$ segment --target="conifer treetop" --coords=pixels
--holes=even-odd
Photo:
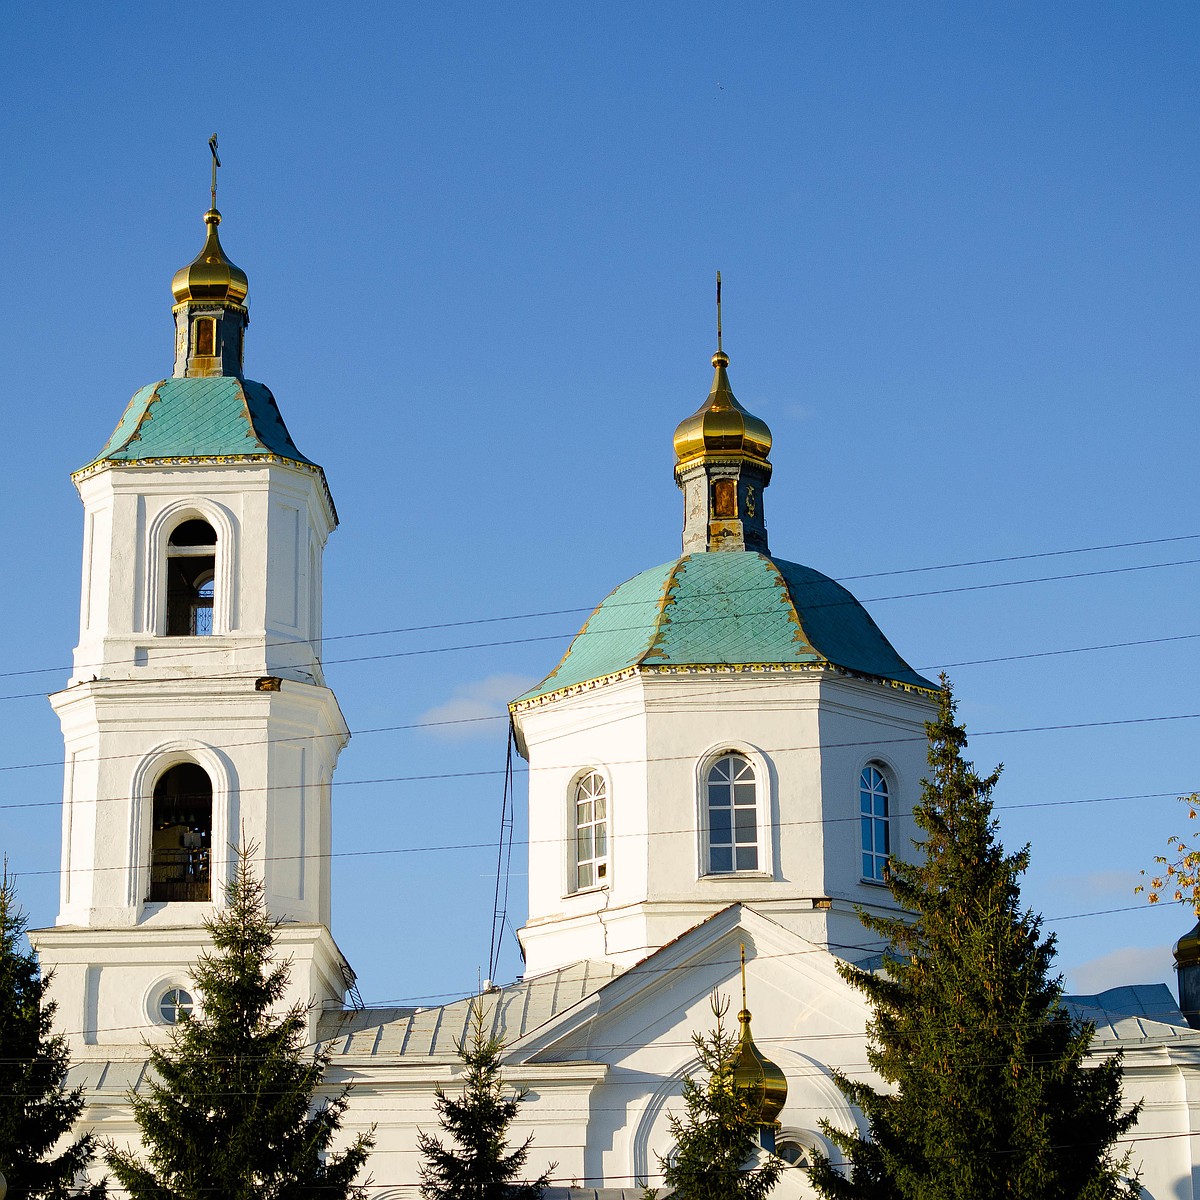
[[[553,1163],[534,1180],[522,1179],[533,1141],[532,1133],[516,1148],[508,1149],[509,1130],[527,1095],[526,1089],[507,1089],[502,1076],[503,1042],[485,1031],[483,996],[477,996],[471,1004],[469,1040],[465,1038],[459,1054],[465,1069],[462,1095],[452,1098],[439,1086],[435,1092],[435,1106],[441,1127],[450,1140],[446,1143],[425,1131],[418,1131],[418,1147],[422,1156],[420,1193],[424,1200],[539,1200],[557,1164]]]
[[[1008,855],[1000,843],[991,797],[1001,769],[982,777],[965,757],[967,733],[955,719],[955,701],[945,676],[937,717],[927,724],[929,772],[912,816],[920,833],[912,859],[893,857],[887,883],[905,915],[885,918],[859,911],[864,925],[881,936],[887,946],[881,971],[875,974],[841,962],[838,969],[871,1003],[867,1058],[886,1090],[834,1071],[840,1090],[864,1114],[868,1136],[822,1124],[843,1162],[818,1154],[809,1174],[821,1195],[847,1200],[886,1196],[898,1200],[964,1200],[1010,1196],[1028,1200],[1116,1200],[1139,1195],[1115,1146],[1136,1122],[1139,1106],[1123,1107],[1120,1056],[1093,1063],[1088,1058],[1094,1027],[1074,1020],[1062,1003],[1062,978],[1053,972],[1054,937],[1041,935],[1041,919],[1021,902],[1020,878],[1029,864],[1029,846]]]
[[[682,1089],[684,1115],[670,1114],[669,1127],[675,1146],[673,1154],[658,1157],[667,1194],[675,1200],[763,1200],[777,1184],[784,1166],[782,1159],[761,1150],[758,1136],[760,1114],[747,1090],[737,1087],[735,1076],[740,1050],[739,1038],[723,1023],[730,1003],[714,993],[711,1003],[715,1026],[706,1033],[694,1033],[692,1039],[705,1079],[685,1074]],[[647,1189],[644,1200],[653,1200],[659,1189]]]
[[[17,903],[15,883],[6,858],[0,868],[0,1048],[0,1170],[7,1183],[7,1200],[62,1200],[71,1195],[97,1200],[105,1195],[105,1183],[87,1184],[84,1175],[94,1155],[94,1137],[89,1131],[71,1142],[58,1154],[51,1153],[63,1137],[71,1133],[84,1106],[83,1090],[64,1087],[70,1061],[66,1038],[53,1032],[55,1004],[46,998],[52,977],[42,977],[36,956],[25,942],[26,916]]]
[[[253,869],[255,845],[240,846],[226,906],[206,923],[214,947],[199,958],[192,973],[199,994],[197,1011],[183,1016],[166,1045],[151,1047],[148,1091],[128,1096],[142,1135],[145,1157],[110,1145],[106,1156],[112,1172],[135,1200],[300,1200],[318,1194],[325,1200],[365,1200],[365,1188],[355,1181],[373,1145],[373,1130],[356,1133],[344,1150],[332,1151],[347,1105],[347,1089],[328,1096],[322,1087],[330,1050],[305,1045],[305,1006],[297,1004],[280,1015],[277,1010],[287,990],[289,963],[275,958],[276,925],[266,911],[263,885]]]

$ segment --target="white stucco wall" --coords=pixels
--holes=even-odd
[[[529,761],[530,869],[528,922],[520,934],[531,975],[588,957],[630,964],[732,901],[746,901],[773,912],[817,942],[861,932],[852,905],[890,908],[890,894],[861,878],[858,779],[866,762],[881,763],[890,779],[893,847],[899,851],[912,845],[911,806],[919,796],[927,744],[923,726],[935,708],[930,696],[832,672],[731,672],[717,669],[683,673],[646,673],[517,710],[515,718]],[[730,749],[746,756],[755,767],[759,809],[759,871],[711,875],[705,857],[705,770],[714,757]],[[608,782],[610,861],[606,885],[572,894],[573,816],[572,785],[588,769],[598,770]]]

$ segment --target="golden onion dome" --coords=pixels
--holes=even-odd
[[[733,1073],[733,1086],[744,1095],[752,1111],[757,1111],[759,1125],[773,1126],[777,1121],[787,1099],[788,1087],[785,1075],[778,1065],[761,1053],[754,1042],[750,1030],[751,1013],[744,1007],[738,1014],[741,1031],[737,1061]]]
[[[176,304],[192,301],[224,302],[241,305],[248,294],[248,279],[246,273],[230,261],[221,246],[217,230],[222,215],[213,207],[204,214],[207,235],[204,247],[193,262],[177,271],[171,284]]]
[[[728,356],[719,349],[713,356],[712,363],[715,369],[714,381],[708,397],[699,409],[679,424],[673,436],[677,467],[697,458],[711,456],[741,456],[767,464],[773,437],[766,423],[748,412],[735,398],[727,377]]]
[[[1173,950],[1174,957],[1177,967],[1191,966],[1200,963],[1200,921],[1191,930],[1177,941]]]

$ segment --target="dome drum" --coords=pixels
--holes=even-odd
[[[757,464],[741,457],[699,459],[676,469],[677,482],[684,494],[683,550],[685,554],[712,551],[743,550],[769,553],[769,549],[763,504],[763,492],[770,478],[770,464]]]
[[[177,378],[201,378],[217,376],[242,377],[244,372],[244,354],[245,330],[249,320],[247,310],[238,306],[224,304],[187,302],[173,308],[176,327],[175,361],[173,375]]]

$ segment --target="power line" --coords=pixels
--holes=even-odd
[[[1174,722],[1200,719],[1200,712],[1082,722],[1069,722],[978,731],[971,733],[971,738],[1050,732],[1077,731]],[[453,779],[495,777],[503,773],[498,769],[401,775],[349,780],[333,780],[331,786],[335,789],[389,783],[431,782]],[[927,742],[926,734],[913,734],[908,736],[819,743],[771,748],[772,755],[817,750],[879,747]],[[650,763],[694,761],[696,754],[645,756],[622,760],[609,760],[608,766],[638,766]],[[237,787],[238,795],[245,795],[260,792],[301,790],[315,785],[310,783],[265,785],[261,787]],[[0,804],[0,811],[61,806],[62,799]],[[127,803],[131,798],[127,793],[118,796],[96,797],[80,803]],[[526,767],[522,773],[529,774],[539,771],[558,772],[559,766]],[[97,760],[81,759],[86,764]]]
[[[1200,539],[1200,533],[1118,543],[1114,543],[996,557],[920,567],[902,568],[842,577],[849,581],[972,567],[1104,551],[1134,548]]]
[[[320,669],[324,667],[490,649],[572,639],[572,644],[580,638],[591,636],[610,637],[616,634],[641,631],[642,625],[592,630],[585,625],[581,630],[490,641],[404,650],[318,661]],[[831,607],[862,607],[867,604],[903,599],[962,593],[1085,578],[1168,567],[1200,564],[1200,558],[1020,580],[1014,580],[869,598],[859,600],[851,596],[844,600],[804,604],[805,613]],[[201,677],[193,675],[143,675],[121,679],[120,682],[136,682],[141,684],[214,682],[253,678],[251,674],[243,671],[208,673]],[[1106,649],[1155,644],[1161,641],[1186,640],[1200,635],[1188,634],[1164,638],[1118,643],[1045,653],[1080,653],[1093,649]],[[0,694],[0,701],[46,699],[50,693],[36,692]],[[726,620],[725,615],[678,618],[672,622],[676,626]],[[179,654],[224,654],[229,650],[227,646],[205,646]],[[731,590],[718,594],[726,596],[753,591],[777,592],[774,586]],[[608,607],[645,607],[646,601],[608,602]],[[739,613],[741,618],[776,615],[778,610],[771,608],[759,612]],[[97,667],[134,665],[133,659],[123,659],[104,664],[92,664]],[[1007,660],[1003,657],[946,665],[976,665]],[[44,673],[75,669],[56,667],[8,674]],[[297,639],[274,644],[293,646],[309,644]],[[1010,656],[1015,659],[1040,657],[1038,654]],[[350,636],[387,636],[381,632]],[[177,655],[165,655],[165,662]],[[931,670],[937,667],[923,667],[919,670]],[[148,640],[158,635],[146,634]],[[519,619],[514,617],[493,620]]]
[[[803,606],[805,612],[837,607],[863,607],[868,604],[904,599],[965,593],[1141,571],[1168,567],[1200,564],[1200,558],[1169,562],[964,586],[860,599],[848,595],[848,599],[807,604]],[[322,660],[321,667],[398,659],[514,646],[595,636],[610,637],[615,634],[641,631],[642,625],[591,631],[586,624],[581,630],[482,642],[384,652],[376,654]],[[197,676],[154,676],[146,675],[120,681],[146,683],[182,682],[197,683]],[[676,626],[727,620],[723,613],[711,616],[679,618],[672,622]],[[232,680],[251,677],[245,672],[231,673],[209,673],[201,677],[204,681]],[[48,693],[39,692],[0,694],[0,701],[47,698]],[[730,590],[719,595],[726,596],[755,591],[776,593],[777,589],[773,586]],[[209,647],[199,647],[194,653],[224,654],[229,648],[224,646]],[[646,607],[646,601],[608,602],[609,607]],[[742,618],[777,615],[777,608],[741,614]],[[117,660],[109,664],[92,664],[98,667],[132,665],[133,660]],[[278,644],[293,646],[307,644],[296,640]],[[36,671],[60,670],[73,668],[49,668]],[[364,634],[363,636],[384,636],[384,634]],[[147,634],[148,639],[157,635]]]
[[[400,855],[496,849],[496,841],[477,841],[418,846],[401,846],[342,851],[310,852],[288,855],[268,855],[255,858],[255,862],[313,862],[344,858],[386,857]],[[1032,802],[993,806],[996,811],[1035,809],[1157,799],[1180,799],[1182,794],[1177,791]],[[626,840],[688,835],[699,836],[700,829],[694,826],[627,833],[607,832],[608,841],[615,844]],[[772,829],[857,824],[861,819],[858,813],[835,817],[819,817],[773,822]],[[511,839],[511,844],[526,847],[544,845],[565,846],[573,841],[573,832],[559,837]],[[72,868],[89,873],[150,869],[149,861],[141,861],[131,868],[126,864]],[[69,873],[61,868],[12,871],[13,878],[55,876]]]
[[[1041,651],[920,667],[921,671],[945,670],[959,667],[1134,647],[1200,639],[1200,632],[1156,638]],[[352,738],[371,734],[474,724],[508,719],[507,712],[480,716],[428,720],[365,728],[348,731]],[[258,738],[236,743],[224,743],[223,749],[317,741],[329,738],[340,738],[342,734],[336,731],[331,733],[293,734],[272,738]],[[0,772],[64,767],[64,759],[57,759],[31,763],[0,764]],[[139,752],[83,758],[77,761],[90,763],[118,761],[124,759],[141,759],[145,755]],[[692,699],[728,694],[728,683],[707,692],[690,692]],[[755,681],[754,687],[777,689],[790,685],[792,680]],[[123,733],[161,732],[161,726],[150,727],[125,727]],[[584,707],[595,709],[624,707],[618,702],[593,702]],[[245,675],[216,677],[223,679],[239,678],[249,681],[258,676]],[[721,670],[721,664],[702,664],[716,670]],[[222,727],[207,725],[208,730],[222,731]]]
[[[1055,575],[864,598],[819,602],[806,605],[806,610],[849,606],[1086,578],[1197,564],[1200,559],[1186,559]],[[846,577],[848,581],[920,573],[1186,541],[1200,538],[1198,534],[1043,552],[895,570]],[[322,636],[318,642],[380,637],[593,612],[596,606],[589,605],[441,622],[368,631]],[[535,637],[399,652],[393,655],[361,656],[323,661],[328,666],[413,654],[440,653],[552,640],[575,636],[571,631]],[[61,665],[0,672],[0,678],[71,671],[83,672],[114,666],[135,665],[135,658],[76,665]],[[162,661],[192,658],[199,655],[221,653],[225,648],[196,645],[160,657]],[[304,639],[290,638],[264,642],[262,649],[305,644]],[[774,585],[733,590],[722,595],[775,590]],[[644,606],[644,601],[609,601],[609,607]],[[45,695],[41,692],[0,696],[0,700],[19,699]],[[146,630],[147,639],[158,635]]]

